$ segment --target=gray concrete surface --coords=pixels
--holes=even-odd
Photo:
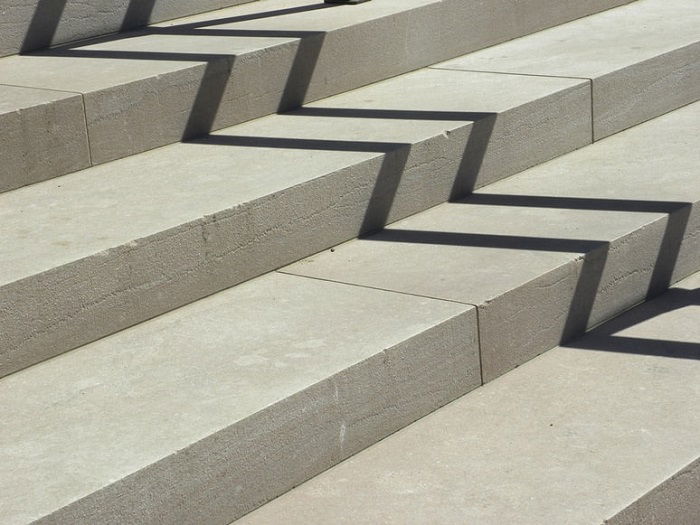
[[[475,310],[462,305],[275,274],[244,284],[0,380],[0,494],[0,523],[11,525],[46,517],[44,523],[223,523],[250,510],[422,416],[480,385]]]
[[[13,307],[0,310],[0,376],[22,368],[352,238],[359,233],[446,201],[459,177],[459,187],[490,182],[590,143],[590,99],[585,81],[430,70],[423,70],[320,102],[298,112],[272,116],[224,130],[199,143],[178,144],[0,195],[0,221],[5,228],[0,240],[0,301]]]
[[[655,301],[635,309],[568,346],[555,349],[428,416],[236,522],[241,525],[281,523],[308,525],[334,523],[373,524],[546,524],[597,525],[603,523],[645,525],[692,525],[697,523],[698,464],[700,448],[700,274],[695,274]],[[630,514],[630,507],[642,512]]]
[[[530,0],[513,5],[512,0],[484,3],[460,0],[385,0],[353,6],[326,6],[306,0],[261,0],[244,5],[153,26],[140,33],[113,36],[97,43],[73,45],[33,55],[0,58],[0,84],[62,90],[84,94],[93,163],[98,164],[179,141],[184,136],[189,137],[228,126],[365,85],[626,2],[628,0],[562,1],[554,8],[546,0]]]
[[[0,85],[0,193],[26,184],[36,182],[88,167],[90,163],[89,150],[81,95],[53,91]]]
[[[692,0],[640,0],[631,4],[509,42],[434,66],[443,68],[560,76],[592,79],[595,138],[599,139],[700,99],[700,3]]]
[[[194,2],[187,0],[91,0],[78,2],[63,0],[53,0],[49,1],[35,0],[22,1],[14,0],[4,0],[0,8],[0,56],[5,56],[53,45],[116,32],[150,23],[177,18],[240,4],[253,0],[198,0]]]
[[[700,102],[479,190],[464,201],[445,204],[395,223],[382,232],[321,253],[281,270],[289,273],[461,302],[479,306],[483,375],[487,382],[576,334],[609,318],[700,268],[700,198],[698,128],[700,121]]]

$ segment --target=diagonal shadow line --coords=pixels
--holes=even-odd
[[[365,235],[371,232],[379,230],[387,224],[408,159],[411,149],[410,145],[405,146],[385,153],[366,208],[363,219],[358,231],[358,235]]]
[[[197,62],[231,59],[236,57],[235,53],[170,52],[166,51],[141,51],[97,49],[87,49],[79,47],[60,46],[52,49],[33,52],[32,56],[80,58],[115,59],[138,60]],[[248,36],[252,37],[265,36],[300,39],[302,41],[309,38],[325,36],[323,32],[310,31],[306,32],[298,31],[249,31],[237,30],[235,35],[223,35],[227,36]]]
[[[220,109],[232,72],[236,58],[235,54],[152,52],[148,51],[117,51],[62,47],[36,55],[71,57],[179,61],[206,62],[202,78],[181,137],[184,140],[211,132],[215,127],[215,121]],[[298,46],[278,106],[278,111],[296,108],[304,101],[323,46],[325,32],[294,32],[294,37],[304,36],[298,39]],[[257,31],[239,31],[238,33],[249,36]],[[293,33],[272,31],[276,35],[282,32],[284,36],[289,36]]]
[[[633,309],[595,329],[584,337],[563,346],[572,348],[664,357],[686,359],[700,359],[700,343],[695,343],[684,341],[644,338],[616,335],[624,330],[636,326],[670,312],[690,306],[700,306],[700,288],[690,290],[675,288],[667,291],[661,298]]]
[[[497,113],[481,113],[479,118],[474,119],[469,135],[449,196],[449,200],[453,201],[463,197],[473,192],[477,185],[498,115]]]
[[[331,8],[336,6],[329,4],[319,3],[314,4],[274,10],[244,15],[239,15],[211,20],[198,22],[194,22],[173,26],[152,28],[156,30],[172,31],[176,34],[188,34],[179,32],[179,31],[191,29],[197,29],[219,25],[230,24],[277,17],[318,10]]]
[[[32,49],[50,46],[57,31],[59,23],[68,0],[38,0],[37,5],[22,42],[20,46],[20,54]]]
[[[658,213],[674,213],[693,204],[689,202],[671,201],[652,201],[582,197],[569,197],[504,194],[476,193],[461,202],[472,205],[491,205],[515,207],[527,207],[561,209],[607,211]]]
[[[285,111],[299,107],[304,103],[310,86],[312,78],[318,62],[326,35],[325,31],[306,35],[298,40],[298,45],[286,83],[277,108],[278,111]]]
[[[683,359],[700,360],[700,344],[696,343],[668,340],[662,340],[617,336],[611,336],[604,338],[584,338],[564,346],[571,348],[612,352]]]
[[[580,271],[568,310],[561,337],[559,342],[566,342],[583,335],[588,328],[607,260],[609,255],[610,243],[606,241],[604,245],[585,253]]]
[[[591,337],[604,336],[610,336],[622,331],[670,312],[690,306],[700,306],[700,288],[689,290],[677,288],[672,288],[665,292],[663,296],[650,303],[646,303],[626,312],[622,315],[615,318],[596,328],[590,335]]]
[[[411,230],[385,229],[365,239],[373,241],[455,246],[541,251],[576,253],[587,253],[597,249],[605,248],[609,243],[605,241],[559,238],[533,237],[510,235],[451,232],[423,230]]]
[[[688,206],[668,214],[667,222],[663,237],[661,242],[646,295],[647,299],[654,297],[666,291],[672,283],[673,279],[673,273],[676,267],[689,221],[692,208],[689,204]]]
[[[265,148],[308,150],[364,152],[388,153],[410,145],[403,143],[350,141],[346,140],[271,137],[239,136],[213,134],[189,140],[188,143],[206,144],[226,146],[235,146]]]
[[[474,194],[461,202],[466,204],[589,210],[654,213],[664,213],[668,215],[667,223],[659,249],[646,295],[647,300],[666,291],[672,283],[672,277],[680,252],[692,209],[692,203],[675,201],[652,201],[617,199],[496,194]],[[601,255],[587,254],[579,279],[561,341],[567,341],[584,333],[588,323],[608,254]]]
[[[215,121],[224,98],[234,64],[236,59],[210,61],[207,62],[184,129],[181,138],[185,140],[191,137],[203,135],[208,133],[215,128]]]
[[[98,36],[80,43],[80,45],[92,45],[100,43],[118,42],[138,37],[154,35],[195,36],[218,36],[274,38],[298,38],[324,32],[316,31],[273,29],[240,29],[230,28],[208,29],[215,26],[260,19],[335,7],[330,4],[318,4],[239,16],[184,24],[172,26],[142,26],[150,16],[151,12],[140,5],[141,4],[130,4],[122,24],[122,31],[131,30],[127,32]],[[54,20],[58,23],[58,17],[45,15]],[[66,44],[66,46],[74,49],[76,44]],[[42,0],[51,2],[52,0]]]
[[[441,121],[472,122],[480,120],[493,115],[493,113],[456,111],[424,110],[369,109],[359,108],[338,108],[310,107],[302,107],[289,113],[289,115],[298,116],[323,117],[354,118],[381,119],[390,120],[394,119],[401,120],[418,120]]]

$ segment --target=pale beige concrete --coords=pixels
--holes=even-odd
[[[700,447],[700,274],[695,274],[663,297],[629,312],[571,345],[553,350],[413,424],[236,522],[241,525],[346,523],[353,524],[546,524],[597,525],[614,516],[608,523],[695,525],[697,518],[698,462]],[[626,520],[619,511],[631,505],[646,509]]]
[[[93,162],[98,164],[178,141],[184,136],[192,136],[266,115],[410,71],[430,64],[626,2],[628,0],[565,1],[555,10],[548,0],[529,0],[514,7],[512,0],[485,3],[460,0],[388,0],[320,9],[306,0],[261,0],[244,5],[167,23],[97,43],[70,46],[36,55],[6,57],[0,60],[0,83],[80,92],[84,95]],[[280,12],[277,16],[253,18],[265,12]],[[192,24],[207,23],[201,28]]]
[[[698,129],[700,121],[700,102],[484,188],[462,202],[444,204],[391,225],[385,231],[310,257],[282,270],[289,273],[479,305],[483,374],[486,381],[501,375],[578,332],[595,325],[642,300],[647,294],[700,269],[700,195]]]
[[[592,79],[595,138],[599,139],[700,99],[700,2],[684,0],[639,0],[629,5],[588,17],[437,65],[442,68],[586,78]]]
[[[0,85],[0,192],[8,190],[88,167],[90,163],[88,144],[82,99],[79,94]]]
[[[0,494],[0,521],[4,524],[26,523],[47,516],[46,523],[217,523],[241,515],[424,415],[480,385],[475,310],[461,305],[272,273],[0,380]]]
[[[0,278],[2,302],[13,307],[0,310],[0,376],[22,368],[352,238],[365,231],[447,200],[458,173],[469,173],[480,184],[508,175],[591,142],[589,87],[583,81],[430,70],[423,70],[316,103],[301,111],[268,117],[224,130],[199,143],[178,144],[0,195],[0,220],[4,229],[0,241]],[[466,145],[482,141],[481,111],[496,118],[485,150]]]

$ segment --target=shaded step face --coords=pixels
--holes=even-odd
[[[0,195],[0,216],[11,235],[2,237],[2,300],[13,307],[0,314],[3,375],[274,269],[444,201],[451,197],[583,146],[591,141],[589,88],[586,81],[431,70],[423,70],[310,105],[295,112],[267,117],[218,132],[198,141],[168,147]]]
[[[187,0],[92,0],[81,2],[67,0],[31,0],[2,8],[0,19],[0,57],[29,51],[67,42],[123,31],[148,24],[246,3],[254,0],[199,0],[195,2]]]
[[[92,164],[99,164],[158,147],[352,89],[507,40],[618,4],[624,1],[560,2],[555,10],[541,0],[518,2],[515,8],[510,0],[495,2],[417,0],[370,2],[355,6],[310,3],[304,0],[265,0],[104,38],[96,42],[69,45],[31,55],[8,57],[0,61],[0,84],[70,92],[83,95],[86,125]],[[42,173],[9,171],[8,164],[0,162],[0,189],[6,190],[61,174],[55,169]],[[27,136],[40,136],[46,128],[39,121],[22,132]],[[45,159],[53,151],[40,152]]]
[[[489,525],[557,523],[633,525],[645,523],[694,524],[700,514],[700,364],[700,274],[694,274],[661,297],[628,312],[564,347],[559,347],[406,428],[236,522],[240,525],[273,524],[280,515],[289,524],[353,523],[476,523]]]

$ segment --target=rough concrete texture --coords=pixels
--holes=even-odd
[[[285,524],[425,524],[546,524],[597,525],[612,517],[610,524],[696,525],[698,484],[697,467],[700,449],[700,275],[696,274],[657,300],[637,308],[570,345],[553,350],[408,427],[236,522],[241,525],[279,523],[281,515]],[[620,510],[630,505],[646,509],[633,516]]]
[[[607,525],[696,525],[700,514],[700,470],[700,458],[693,463],[671,477],[604,523]]]
[[[434,66],[441,68],[475,70],[585,78],[592,79],[595,139],[599,139],[700,99],[700,3],[693,0],[641,0],[631,4],[509,42]]]
[[[29,365],[289,263],[446,200],[453,190],[498,179],[590,143],[590,93],[585,81],[430,70],[423,70],[320,102],[293,113],[271,116],[220,132],[198,142],[175,145],[0,195],[0,219],[5,229],[0,241],[0,297],[13,308],[0,310],[0,376]]]
[[[82,99],[80,95],[60,92],[0,85],[0,192],[88,167],[90,163],[89,152]]]
[[[0,56],[5,56],[62,43],[113,33],[135,27],[244,3],[253,0],[198,0],[194,2],[187,0],[84,0],[78,1],[56,0],[4,0],[0,7]]]
[[[428,413],[480,385],[475,309],[461,305],[272,273],[0,380],[0,494],[0,523],[23,524],[46,516],[42,523],[226,523]]]
[[[560,1],[554,10],[548,0],[502,0],[487,3],[461,0],[385,0],[352,6],[311,3],[305,0],[264,0],[148,28],[137,34],[119,35],[97,43],[67,46],[36,55],[8,57],[0,61],[0,83],[83,93],[94,164],[102,163],[272,113],[384,79],[622,3],[628,0]]]
[[[654,294],[700,268],[700,196],[698,130],[700,102],[482,189],[463,201],[444,204],[394,224],[378,234],[356,240],[304,260],[283,270],[290,273],[478,305],[484,381],[489,381],[541,353]]]

